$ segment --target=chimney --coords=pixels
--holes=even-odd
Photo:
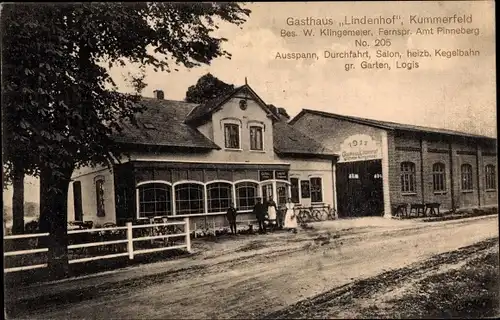
[[[163,100],[164,98],[164,92],[165,91],[157,89],[159,90],[154,90],[153,92],[156,99]]]

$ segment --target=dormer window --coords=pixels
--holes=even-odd
[[[226,123],[225,125],[224,123],[225,143],[225,148],[230,149],[240,149],[240,126],[237,124],[230,124]]]

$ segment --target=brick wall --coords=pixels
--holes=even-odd
[[[496,190],[485,190],[485,165],[490,164],[496,166],[496,151],[489,145],[472,140],[463,138],[446,139],[433,136],[419,136],[408,133],[391,132],[388,136],[389,154],[390,195],[392,204],[405,203],[416,203],[439,202],[444,210],[452,208],[453,200],[459,208],[469,208],[488,205],[494,205],[498,203]],[[401,163],[406,161],[414,162],[416,170],[416,185],[415,192],[410,194],[403,194],[401,190]],[[441,192],[434,191],[433,178],[433,165],[438,162],[445,165],[445,178],[446,190]],[[461,190],[461,168],[464,163],[472,166],[472,190]]]

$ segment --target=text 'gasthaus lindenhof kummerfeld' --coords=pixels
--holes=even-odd
[[[280,31],[280,36],[284,38],[333,38],[331,45],[324,48],[309,48],[314,50],[295,52],[276,52],[275,60],[313,60],[326,59],[332,61],[341,61],[345,71],[357,70],[414,70],[419,69],[426,59],[435,57],[444,59],[467,58],[480,56],[480,51],[472,46],[456,48],[439,47],[437,37],[449,37],[462,36],[477,37],[481,34],[480,29],[474,26],[473,14],[457,14],[446,16],[416,15],[403,16],[395,14],[390,16],[366,16],[346,15],[337,20],[330,17],[287,17],[283,27]],[[406,42],[400,39],[411,37],[432,40],[419,42],[429,43],[419,48],[400,48],[406,46]],[[333,50],[334,45],[346,48],[342,50]]]

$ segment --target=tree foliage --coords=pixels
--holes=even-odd
[[[186,93],[185,102],[198,103],[200,104],[208,100],[214,99],[230,92],[234,89],[234,85],[226,83],[220,80],[216,77],[209,73],[207,73],[198,79],[197,83],[189,87]]]
[[[80,166],[110,164],[127,150],[112,142],[112,134],[120,131],[122,121],[133,120],[135,113],[142,111],[135,102],[139,96],[119,93],[108,69],[116,66],[124,66],[128,63],[153,66],[155,70],[170,71],[180,64],[189,68],[209,63],[213,58],[231,56],[221,45],[226,39],[213,36],[212,32],[223,22],[241,25],[251,12],[235,3],[189,3],[143,2],[126,4],[109,2],[104,3],[48,4],[5,4],[2,13],[2,29],[3,37],[2,58],[3,76],[2,87],[4,100],[2,104],[4,144],[4,163],[7,179],[11,179],[16,166],[26,173],[40,176],[42,193],[41,220],[45,219],[43,226],[55,236],[53,246],[59,246],[60,254],[65,255],[67,191],[73,169]]]

